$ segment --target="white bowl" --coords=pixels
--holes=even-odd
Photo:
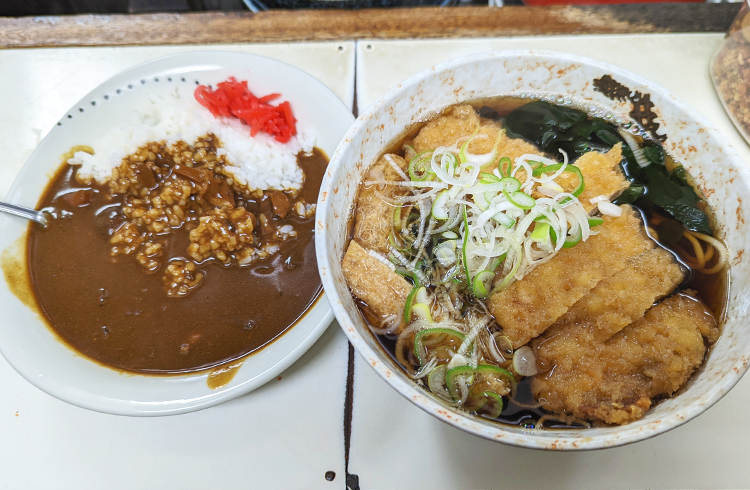
[[[750,351],[750,276],[747,271],[750,224],[750,206],[741,200],[750,194],[750,173],[743,162],[714,126],[693,109],[662,88],[620,68],[577,56],[541,51],[503,51],[469,56],[437,65],[406,80],[386,93],[361,114],[333,155],[320,194],[316,227],[316,243],[319,268],[325,290],[337,319],[353,346],[372,368],[401,394],[431,415],[466,431],[488,439],[525,447],[563,450],[611,447],[642,440],[671,429],[699,415],[728,392],[747,370]],[[630,103],[625,100],[611,100],[594,88],[593,81],[607,74],[622,85],[650,96],[660,125],[658,133],[667,135],[664,146],[692,175],[715,213],[718,224],[718,232],[729,247],[731,287],[721,338],[711,349],[706,363],[681,394],[658,404],[641,419],[621,427],[538,431],[503,425],[467,415],[440,401],[415,384],[379,345],[360,315],[342,274],[341,261],[348,239],[350,214],[359,184],[371,163],[411,125],[427,120],[446,107],[468,100],[500,95],[529,94],[555,102],[575,101],[612,120],[629,121]]]
[[[41,319],[35,308],[26,307],[1,281],[0,286],[0,309],[4,317],[0,324],[0,350],[9,363],[26,379],[47,393],[78,406],[106,413],[129,415],[161,415],[178,414],[212,406],[249,392],[275,377],[299,358],[322,334],[334,318],[323,293],[298,322],[266,347],[248,356],[229,383],[215,391],[207,386],[208,371],[179,375],[153,376],[126,373],[105,367],[74,351],[56,337]],[[323,84],[305,72],[278,61],[250,54],[208,51],[179,54],[151,61],[126,71],[109,80],[90,93],[71,109],[50,132],[27,162],[9,192],[8,201],[30,207],[35,207],[52,174],[60,166],[60,157],[74,145],[89,144],[113,126],[136,121],[135,108],[145,105],[152,94],[164,95],[179,86],[191,94],[197,83],[215,84],[233,76],[240,80],[248,80],[251,90],[260,96],[279,91],[291,104],[300,127],[312,128],[317,134],[317,145],[330,156],[354,119],[347,107]],[[6,257],[13,253],[14,245],[24,243],[28,221],[3,214],[0,218],[0,248]]]

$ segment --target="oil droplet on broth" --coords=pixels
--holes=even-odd
[[[236,360],[213,369],[209,374],[207,378],[207,384],[210,389],[215,390],[219,389],[227,385],[234,377],[245,360]]]

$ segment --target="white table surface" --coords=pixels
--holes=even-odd
[[[0,356],[0,490],[11,489],[254,488],[343,488],[345,484],[344,449],[344,404],[347,370],[347,342],[335,322],[311,350],[277,379],[252,393],[217,407],[186,415],[158,418],[128,418],[93,413],[58,401],[25,382]],[[6,194],[13,178],[45,133],[78,99],[107,78],[131,66],[158,56],[195,49],[228,49],[251,52],[286,61],[318,77],[349,105],[353,103],[355,50],[357,69],[357,106],[363,108],[400,80],[436,63],[466,54],[498,49],[549,49],[587,56],[621,66],[662,85],[698,109],[722,131],[748,163],[750,152],[723,112],[707,75],[708,61],[722,38],[721,34],[682,35],[548,37],[435,41],[375,41],[279,45],[243,45],[200,47],[151,47],[0,50],[0,131],[6,143],[0,169],[0,199]],[[398,395],[356,356],[349,472],[357,477],[361,489],[381,488],[750,488],[750,466],[744,462],[750,451],[750,437],[741,417],[750,404],[750,381],[745,380],[705,414],[686,425],[651,440],[616,449],[578,453],[552,453],[515,448],[479,439],[439,422]],[[337,474],[331,483],[323,477],[329,469]]]

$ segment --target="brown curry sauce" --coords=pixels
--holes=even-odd
[[[97,215],[113,206],[113,200],[107,200],[104,185],[81,186],[75,178],[75,168],[65,164],[44,193],[39,206],[56,208],[60,217],[52,220],[47,228],[31,227],[28,239],[28,259],[29,273],[38,305],[53,331],[75,350],[100,363],[126,371],[156,374],[185,372],[206,369],[240,358],[265,346],[290,328],[316,300],[322,289],[316,266],[314,239],[314,216],[303,218],[291,212],[279,224],[291,224],[298,233],[296,237],[279,243],[279,252],[250,266],[226,265],[211,258],[198,266],[205,275],[201,285],[185,297],[167,297],[160,274],[145,274],[143,268],[128,256],[111,256],[109,238],[96,227]],[[315,203],[328,160],[322,151],[316,149],[311,156],[298,155],[298,161],[305,174],[305,184],[297,197],[309,203]],[[172,231],[165,252],[167,257],[184,257],[188,242],[188,231],[183,228]],[[269,203],[243,198],[244,207],[257,216],[260,207]],[[92,191],[83,205],[68,195],[80,189]]]

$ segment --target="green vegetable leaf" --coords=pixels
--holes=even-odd
[[[524,138],[535,144],[547,153],[558,155],[560,148],[567,153],[572,160],[585,153],[594,150],[607,150],[620,141],[620,137],[609,123],[601,119],[589,119],[585,112],[569,108],[557,106],[541,101],[535,101],[524,105],[510,112],[504,120],[504,125],[511,136]]]
[[[631,183],[630,187],[621,193],[617,198],[613,200],[613,203],[618,205],[625,204],[631,204],[641,197],[645,192],[645,188],[641,185],[635,183]]]
[[[623,147],[623,157],[622,167],[626,176],[631,182],[631,188],[639,184],[644,190],[641,197],[633,195],[638,191],[628,189],[615,201],[619,204],[627,202],[635,202],[628,200],[642,198],[657,206],[680,222],[690,230],[713,236],[708,218],[704,212],[696,207],[701,200],[687,181],[687,176],[683,168],[679,166],[670,174],[664,165],[665,155],[662,147],[648,144],[642,148],[644,154],[651,164],[643,168],[638,166],[631,150],[627,147]]]

